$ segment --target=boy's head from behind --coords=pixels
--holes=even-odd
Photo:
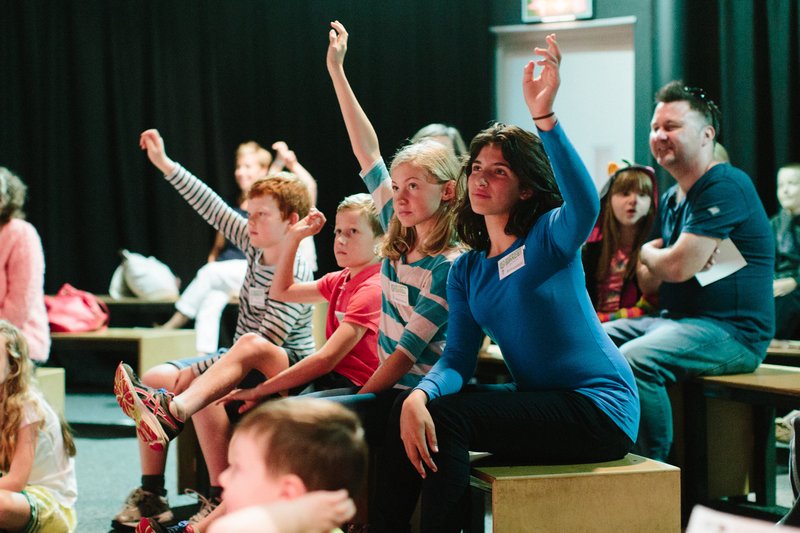
[[[220,477],[227,509],[231,512],[248,506],[264,504],[283,499],[292,499],[313,490],[332,490],[347,489],[352,496],[358,494],[365,476],[367,465],[367,448],[362,427],[356,415],[339,404],[318,398],[291,398],[264,403],[244,417],[235,430],[229,449],[229,467]]]
[[[334,252],[338,265],[343,268],[348,267],[362,267],[375,261],[384,234],[375,205],[370,195],[363,193],[358,193],[344,198],[337,208],[334,232]]]
[[[247,206],[251,243],[258,248],[264,248],[277,245],[283,239],[289,227],[306,216],[309,212],[311,205],[308,189],[304,183],[293,174],[286,172],[281,172],[254,182],[247,193]]]

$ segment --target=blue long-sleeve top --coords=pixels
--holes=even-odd
[[[553,130],[540,133],[564,201],[562,205],[545,213],[537,219],[527,235],[519,238],[502,254],[488,259],[485,251],[473,251],[463,254],[452,266],[448,280],[449,326],[447,344],[440,359],[417,387],[425,392],[429,399],[458,392],[474,373],[483,331],[497,343],[519,391],[570,390],[587,396],[635,442],[638,430],[639,414],[638,393],[630,366],[602,329],[587,293],[579,248],[589,235],[599,211],[597,192],[585,167],[558,123]],[[520,265],[513,254],[524,256],[524,265],[500,280],[500,264]]]

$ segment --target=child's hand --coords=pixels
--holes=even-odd
[[[258,391],[258,387],[253,388],[241,389],[235,389],[216,401],[214,405],[223,405],[235,401],[240,401],[244,402],[242,406],[239,407],[238,412],[240,413],[244,413],[255,407],[264,396]]]
[[[147,151],[148,157],[153,165],[160,169],[165,175],[171,173],[176,164],[166,155],[164,142],[157,129],[149,129],[140,134],[140,148]]]
[[[276,141],[272,146],[273,150],[275,150],[277,158],[283,161],[284,166],[291,171],[297,161],[297,157],[293,151],[289,149],[287,143],[283,141]]]
[[[329,33],[329,46],[326,60],[329,71],[343,66],[345,56],[347,49],[348,33],[342,24],[338,21],[334,21],[330,23],[332,28]]]
[[[289,236],[296,239],[299,241],[306,237],[319,233],[326,222],[326,219],[322,212],[319,211],[315,208],[311,208],[309,214],[294,225],[289,230]]]

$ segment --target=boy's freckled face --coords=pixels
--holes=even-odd
[[[248,231],[252,245],[257,248],[266,248],[277,245],[284,239],[291,221],[282,218],[277,200],[271,194],[258,197],[249,199],[247,207],[248,215]]]
[[[233,512],[251,506],[271,503],[282,498],[280,479],[273,474],[266,468],[265,461],[266,453],[264,449],[263,440],[256,440],[250,433],[238,433],[232,438],[228,452],[229,467],[220,475],[220,482],[223,488],[223,500],[226,506],[226,512]]]

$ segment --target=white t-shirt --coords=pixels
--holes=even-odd
[[[67,455],[64,448],[59,417],[38,392],[32,391],[33,395],[44,416],[44,424],[39,431],[35,451],[34,461],[27,485],[36,485],[45,487],[51,491],[55,499],[62,505],[69,508],[74,507],[77,497],[77,484],[74,465],[74,458]],[[33,403],[27,403],[24,408],[22,426],[38,422],[42,417],[36,413]]]

